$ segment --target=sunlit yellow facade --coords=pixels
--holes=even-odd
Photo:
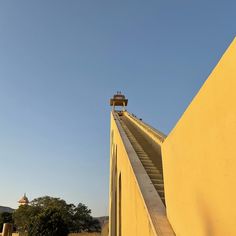
[[[180,119],[170,134],[166,137],[154,129],[124,110],[120,112],[111,111],[111,136],[110,171],[109,236],[203,236],[236,236],[235,222],[236,216],[236,210],[234,203],[236,196],[236,152],[234,146],[236,142],[236,39],[233,42]],[[156,158],[161,158],[160,164],[147,156],[151,149],[157,153]],[[164,181],[164,194],[162,190],[162,177]],[[160,183],[154,181],[159,181],[156,176],[160,176]]]
[[[236,153],[235,149],[236,139],[236,41],[235,39],[185,112],[165,141],[163,147],[164,175],[166,199],[168,217],[176,234],[183,236],[208,236],[212,235],[217,236],[236,236],[236,229],[235,225],[236,213],[235,201],[236,197]]]

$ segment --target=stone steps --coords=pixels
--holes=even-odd
[[[164,188],[163,176],[162,171],[162,166],[158,168],[157,167],[150,158],[145,151],[145,143],[141,141],[143,138],[141,134],[139,134],[137,129],[130,129],[129,127],[129,123],[130,121],[124,117],[122,117],[120,121],[122,127],[125,132],[135,151],[146,171],[151,181],[160,197],[164,204],[165,204]],[[149,154],[150,152],[152,150],[149,150]]]

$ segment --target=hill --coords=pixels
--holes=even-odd
[[[0,213],[4,212],[8,212],[11,213],[15,210],[9,207],[1,206],[0,207]]]

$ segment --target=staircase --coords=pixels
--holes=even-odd
[[[164,185],[163,178],[162,163],[160,147],[155,143],[155,145],[153,145],[153,141],[141,130],[131,122],[128,118],[123,115],[123,112],[119,112],[118,115],[120,123],[127,136],[135,151],[146,171],[150,179],[161,199],[165,206]]]

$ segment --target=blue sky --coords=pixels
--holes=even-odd
[[[68,1],[50,0],[31,1],[3,0],[0,4],[0,155],[1,169],[0,173],[1,185],[0,204],[17,208],[17,201],[25,191],[30,199],[45,195],[60,197],[71,203],[83,202],[89,206],[95,216],[108,214],[109,158],[109,121],[110,115],[109,98],[118,90],[123,92],[129,100],[128,110],[164,133],[169,133],[235,36],[236,8],[236,1],[180,1],[138,1],[72,0]]]

